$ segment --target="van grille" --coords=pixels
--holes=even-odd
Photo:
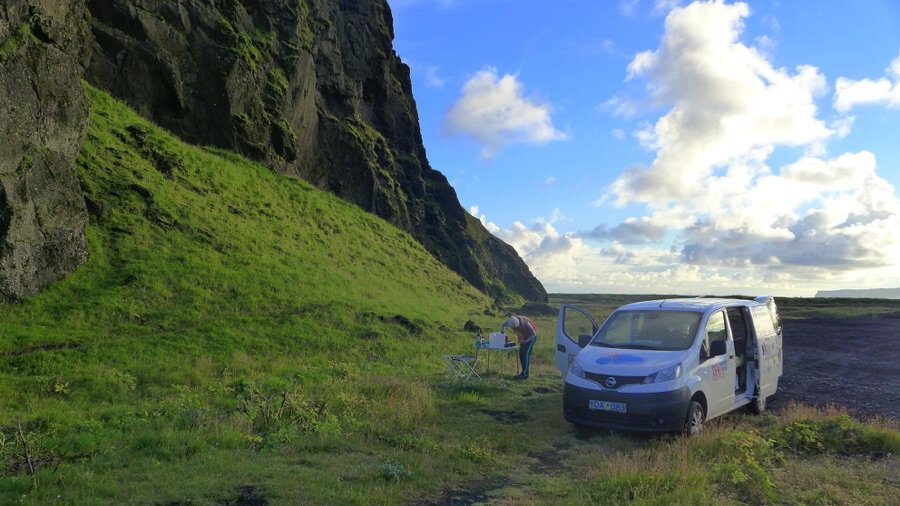
[[[645,380],[645,376],[627,376],[609,375],[585,372],[585,378],[602,386],[604,389],[615,390],[625,385],[634,384],[641,384]],[[613,385],[608,384],[609,378],[613,378],[615,382]]]

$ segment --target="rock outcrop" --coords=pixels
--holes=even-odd
[[[81,190],[73,170],[74,158],[80,146],[88,112],[81,84],[88,58],[90,34],[83,0],[5,0],[0,7],[0,300],[13,300],[36,292],[48,284],[70,272],[87,259],[85,232],[87,213]]]
[[[512,248],[492,236],[462,208],[446,177],[429,166],[420,134],[409,71],[393,51],[393,22],[386,0],[288,0],[252,1],[183,0],[175,3],[150,0],[88,0],[95,42],[87,80],[130,104],[137,111],[189,141],[232,149],[286,174],[301,177],[376,214],[410,232],[438,258],[478,288],[501,298],[514,293],[535,301],[546,301],[546,292]]]

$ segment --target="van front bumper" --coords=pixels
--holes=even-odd
[[[686,386],[676,390],[658,393],[620,393],[616,391],[584,388],[565,383],[563,399],[564,416],[570,422],[576,424],[611,429],[656,432],[672,432],[681,431],[684,426],[691,397],[690,390]],[[590,408],[591,400],[625,404],[625,413]]]

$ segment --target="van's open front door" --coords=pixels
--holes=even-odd
[[[574,358],[589,341],[599,328],[593,317],[586,311],[578,307],[564,304],[560,306],[559,314],[556,332],[556,364],[564,378]]]

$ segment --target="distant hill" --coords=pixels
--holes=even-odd
[[[900,288],[881,288],[879,289],[856,289],[834,290],[821,290],[816,293],[815,297],[850,298],[870,298],[893,299],[900,299]]]

